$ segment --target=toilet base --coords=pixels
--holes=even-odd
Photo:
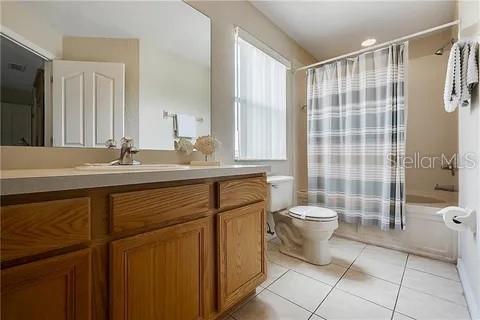
[[[310,240],[304,229],[304,233],[303,236],[297,226],[293,223],[292,219],[288,214],[288,212],[277,212],[273,215],[275,223],[275,232],[281,243],[279,250],[282,253],[315,265],[326,265],[330,264],[332,260],[328,243],[329,238],[333,235],[333,229],[327,232],[316,230],[314,239]],[[323,233],[324,236],[318,237],[318,233]]]
[[[307,261],[313,264],[320,265],[327,265],[331,263],[332,259],[330,252],[330,249],[328,245],[328,240],[322,241],[317,240],[315,244],[310,241],[305,240],[303,247],[303,255]]]
[[[318,265],[326,265],[330,264],[332,260],[330,252],[327,246],[327,250],[323,249],[323,252],[305,253],[305,250],[304,246],[292,248],[284,245],[280,245],[279,250],[281,253],[301,260],[311,264]],[[327,245],[328,247],[328,242]]]

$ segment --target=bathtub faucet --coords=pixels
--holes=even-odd
[[[434,190],[438,190],[452,192],[456,192],[459,190],[455,188],[455,185],[443,185],[435,184],[434,186]]]
[[[447,163],[441,166],[441,169],[445,170],[449,170],[450,171],[452,176],[455,176],[456,167],[453,160],[449,161],[447,161]]]

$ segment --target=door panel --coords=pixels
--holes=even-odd
[[[112,242],[111,247],[111,264],[112,280],[111,284],[112,302],[112,319],[116,320],[139,319],[145,320],[164,319],[179,319],[184,320],[205,318],[206,298],[207,251],[208,235],[211,229],[207,218],[166,228],[140,235]]]
[[[53,146],[76,147],[80,146],[93,147],[104,147],[104,142],[109,139],[114,139],[118,142],[124,135],[124,102],[125,80],[125,66],[121,63],[93,62],[54,60],[53,64],[52,107],[53,135]]]
[[[62,110],[64,114],[64,142],[65,146],[81,146],[85,145],[84,138],[84,92],[84,73],[79,73],[63,78],[62,86],[63,90]]]
[[[115,79],[95,72],[94,77],[94,99],[95,121],[95,144],[98,146],[104,146],[106,140],[114,137],[114,83]]]
[[[88,248],[80,251],[34,262],[16,267],[2,270],[1,275],[1,300],[2,304],[1,319],[6,320],[55,320],[90,319],[91,314],[90,301],[90,253]]]
[[[265,202],[258,203],[225,212],[218,215],[218,219],[217,226],[218,230],[219,278],[219,304],[221,310],[225,310],[243,298],[251,292],[261,283],[265,280],[266,276],[265,239]]]

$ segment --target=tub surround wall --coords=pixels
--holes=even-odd
[[[415,39],[409,43],[408,84],[407,130],[406,137],[406,156],[413,157],[417,154],[424,156],[440,156],[444,153],[448,158],[458,152],[458,136],[457,113],[447,113],[443,107],[443,91],[449,51],[440,56],[432,54],[451,39],[451,30],[447,31],[433,34],[423,38]],[[458,186],[458,175],[452,176],[450,171],[440,169],[441,163],[437,161],[434,168],[406,168],[406,189],[408,194],[425,194],[430,195],[435,194],[439,197],[444,194],[433,190],[435,184]]]

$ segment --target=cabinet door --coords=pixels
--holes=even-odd
[[[2,304],[1,319],[6,320],[73,320],[79,320],[90,319],[91,312],[90,303],[90,253],[88,248],[80,251],[34,262],[16,267],[6,269],[1,271],[1,300]]]
[[[232,210],[219,214],[217,218],[218,238],[219,287],[219,306],[222,311],[228,308],[243,298],[251,292],[261,283],[266,279],[265,230],[265,202],[258,203]]]
[[[177,319],[184,320],[205,318],[206,284],[207,244],[210,225],[206,218],[111,242],[111,280],[112,320],[152,320],[165,319],[172,320]]]

